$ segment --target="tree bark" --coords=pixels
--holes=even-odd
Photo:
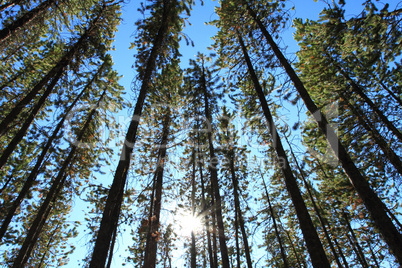
[[[281,164],[280,167],[285,180],[286,187],[289,193],[293,203],[307,247],[313,266],[318,268],[330,267],[329,263],[322,245],[307,209],[299,189],[296,179],[293,174],[286,154],[281,142],[270,111],[257,76],[255,72],[242,38],[239,32],[237,33],[238,37],[248,69],[250,75],[264,113],[266,119],[269,126],[269,130],[278,159]]]
[[[388,216],[385,210],[385,205],[374,191],[351,159],[345,148],[341,143],[333,128],[329,126],[327,119],[314,103],[304,86],[292,67],[281,52],[269,33],[250,6],[245,2],[248,11],[251,16],[258,25],[281,64],[283,66],[309,111],[313,116],[322,132],[326,137],[330,145],[341,164],[351,183],[362,199],[367,209],[370,213],[376,225],[398,262],[402,265],[402,235],[398,231],[392,221]]]

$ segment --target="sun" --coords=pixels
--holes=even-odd
[[[177,234],[184,237],[190,237],[192,230],[195,234],[198,233],[202,230],[203,225],[201,217],[192,214],[191,212],[187,211],[181,211],[183,212],[178,212],[174,217],[174,223],[176,231]]]

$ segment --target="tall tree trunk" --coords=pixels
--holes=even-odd
[[[52,205],[62,190],[67,177],[66,172],[68,168],[72,163],[74,159],[77,148],[77,144],[72,144],[71,149],[69,153],[59,171],[56,177],[53,181],[44,201],[41,205],[30,228],[29,227],[28,233],[20,250],[17,257],[14,261],[13,268],[24,268],[30,256],[42,229],[52,208]],[[81,141],[92,120],[95,113],[101,102],[106,94],[106,87],[97,103],[95,108],[93,108],[89,114],[87,119],[84,124],[77,136],[77,141]]]
[[[372,256],[374,262],[376,267],[379,268],[380,268],[380,266],[378,262],[377,258],[371,245],[370,238],[368,238],[366,242],[367,242],[368,246]]]
[[[212,135],[212,131],[210,126],[207,134],[209,147],[210,157],[209,169],[211,178],[211,183],[213,192],[215,199],[215,212],[217,221],[219,242],[222,260],[222,268],[230,268],[228,253],[226,242],[222,212],[222,208],[219,183],[218,184],[218,179],[216,163],[215,150],[213,144]],[[202,62],[201,86],[203,91],[204,97],[204,107],[205,117],[209,125],[212,126],[212,116],[210,110],[209,104],[209,100],[206,83],[205,76],[204,64]]]
[[[293,203],[307,247],[313,266],[317,268],[330,267],[329,263],[322,245],[307,209],[299,189],[296,179],[293,174],[286,154],[284,150],[272,116],[261,87],[257,75],[256,75],[252,64],[240,33],[237,33],[239,42],[243,52],[244,58],[247,64],[249,75],[250,75],[264,113],[266,119],[269,126],[269,130],[278,159],[281,163],[280,167],[284,177],[286,186]]]
[[[214,267],[218,267],[218,254],[217,237],[217,233],[216,214],[216,203],[214,197],[212,184],[210,188],[210,189],[211,207],[211,214],[212,234],[212,241],[213,251],[212,249],[213,255],[213,259],[212,259]]]
[[[263,182],[264,187],[267,200],[271,216],[273,223],[276,236],[277,237],[280,248],[281,253],[281,257],[283,261],[283,266],[286,268],[288,268],[289,267],[285,251],[283,246],[281,237],[280,236],[279,230],[277,226],[275,215],[273,208],[271,204],[269,195],[265,181],[262,174],[261,173],[261,178]]]
[[[346,226],[352,237],[352,242],[355,246],[357,251],[358,256],[359,255],[363,268],[368,268],[369,266],[367,262],[363,251],[353,230],[351,226],[347,215],[345,211],[343,211],[342,214],[344,219],[346,223]]]
[[[339,254],[341,257],[343,261],[344,266],[345,268],[349,268],[349,267],[348,263],[346,259],[338,242],[335,236],[334,238],[334,242],[338,250]]]
[[[51,81],[52,81],[45,91],[42,95],[37,105],[40,109],[47,98],[50,94],[52,90],[51,84],[57,81],[56,77],[62,75],[64,71],[74,58],[76,54],[88,41],[88,37],[92,32],[95,28],[97,23],[100,19],[106,7],[104,6],[95,19],[90,22],[88,27],[86,30],[74,45],[69,49],[52,69],[34,86],[24,98],[20,100],[1,122],[0,125],[0,136],[4,135],[7,131],[11,123],[16,120],[21,111],[38,95],[43,87]]]
[[[314,103],[304,86],[292,67],[286,59],[263,24],[249,5],[245,2],[249,13],[259,27],[273,51],[290,78],[293,82],[296,89],[303,100],[308,110],[313,116],[322,132],[326,137],[335,154],[340,162],[350,181],[362,199],[367,209],[370,213],[376,225],[398,262],[402,265],[402,235],[398,231],[392,221],[388,216],[385,209],[385,205],[374,191],[351,159],[345,148],[341,143],[333,128],[329,126],[327,119]]]
[[[236,257],[236,264],[237,268],[240,268],[240,263],[241,265],[240,258],[240,254],[239,237],[239,232],[238,215],[238,211],[235,204],[235,214],[234,221],[235,235],[235,239]],[[233,268],[233,265],[232,266]]]
[[[19,18],[12,22],[6,26],[1,30],[0,31],[0,42],[4,41],[17,31],[26,25],[37,17],[46,12],[47,12],[47,9],[58,2],[57,0],[46,0],[40,4],[36,7],[24,14]]]
[[[210,232],[209,219],[207,211],[209,211],[205,198],[205,188],[204,179],[203,175],[202,168],[203,159],[201,159],[201,154],[199,146],[200,146],[200,141],[199,132],[197,137],[198,141],[197,153],[198,155],[198,165],[200,177],[201,186],[201,190],[202,206],[204,217],[206,227],[206,231],[208,248],[208,252],[209,258],[210,268],[217,268],[214,264],[213,258],[212,245],[211,236]]]
[[[230,158],[230,165],[231,175],[233,187],[234,196],[235,204],[235,209],[242,235],[246,259],[248,268],[252,268],[252,263],[251,258],[248,241],[247,236],[248,238],[248,236],[245,229],[245,224],[241,209],[240,210],[239,192],[238,181],[235,173],[234,158],[234,152],[233,152]],[[237,232],[237,228],[236,226],[236,230]]]
[[[169,134],[170,124],[171,119],[170,110],[168,110],[163,118],[163,125],[161,141],[159,148],[157,165],[155,173],[156,177],[155,190],[155,196],[151,199],[151,203],[153,203],[153,210],[151,210],[152,216],[151,214],[148,222],[149,224],[145,253],[143,268],[154,268],[156,264],[157,246],[160,236],[159,228],[160,224],[160,217],[161,205],[163,186],[163,181],[164,167],[167,150],[167,146]]]
[[[169,20],[168,18],[170,10],[171,0],[163,0],[164,4],[163,11],[162,22],[154,41],[142,78],[142,84],[135,108],[134,113],[127,132],[121,155],[107,199],[104,210],[101,222],[90,263],[89,268],[95,268],[104,267],[110,247],[110,242],[114,231],[117,227],[118,220],[120,213],[120,207],[123,200],[124,189],[130,164],[131,157],[136,138],[137,130],[144,102],[151,80],[154,71],[156,66],[156,60],[169,29]]]
[[[27,194],[35,181],[38,174],[39,170],[43,163],[43,161],[49,150],[53,142],[56,138],[60,130],[63,126],[66,119],[73,108],[82,96],[89,88],[94,82],[104,67],[105,63],[98,69],[97,72],[80,93],[76,97],[74,100],[65,111],[65,114],[59,122],[43,148],[41,153],[37,159],[34,167],[31,171],[22,188],[18,196],[14,201],[8,212],[6,217],[3,221],[0,230],[0,241],[2,240],[7,229],[16,211]]]
[[[292,239],[288,231],[284,228],[283,227],[282,222],[281,224],[280,218],[278,218],[280,223],[280,225],[282,229],[285,233],[288,239],[294,254],[295,254],[296,260],[298,264],[298,267],[301,268],[302,268],[302,263],[300,259],[299,254],[298,254]]]
[[[286,135],[284,135],[284,137],[289,147],[291,154],[302,179],[312,204],[324,233],[331,251],[339,268],[343,268],[330,236],[326,226],[327,220],[322,216],[320,211],[323,211],[317,206],[319,205],[315,202],[314,197],[311,191],[310,186],[311,186],[304,175],[304,172],[299,164],[295,155],[293,151],[293,149]]]
[[[196,192],[195,185],[195,174],[196,170],[195,155],[195,150],[193,147],[192,152],[192,179],[191,183],[192,187],[191,196],[192,217],[195,217],[195,190]],[[196,268],[196,252],[195,237],[194,230],[192,230],[191,233],[191,268]]]

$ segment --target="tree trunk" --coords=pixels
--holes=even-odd
[[[241,46],[245,60],[247,64],[249,74],[252,80],[266,119],[269,126],[269,130],[278,159],[281,164],[280,167],[284,177],[286,186],[293,203],[307,247],[313,266],[319,268],[330,267],[329,263],[322,245],[307,209],[299,189],[296,179],[293,174],[276,128],[270,111],[257,76],[256,75],[252,64],[240,33],[237,33],[239,42]]]
[[[149,223],[145,253],[143,268],[155,268],[156,262],[157,248],[157,244],[159,240],[160,236],[159,230],[160,222],[161,201],[162,199],[163,184],[164,164],[166,159],[167,146],[169,134],[171,116],[169,109],[164,116],[163,121],[163,127],[161,141],[159,148],[157,165],[155,173],[156,180],[155,187],[155,196],[151,199],[151,203],[153,203],[153,210],[150,211],[151,213],[148,223]]]
[[[198,165],[200,177],[201,185],[201,190],[202,206],[206,227],[206,231],[208,247],[208,252],[209,258],[210,268],[217,268],[214,264],[213,258],[214,260],[212,249],[211,236],[210,232],[209,219],[207,211],[208,211],[206,202],[205,197],[205,187],[202,169],[202,165],[203,161],[201,158],[201,153],[199,147],[197,148],[198,160]],[[200,143],[199,132],[197,137],[198,141],[198,145],[200,145]]]
[[[46,0],[28,12],[22,15],[22,16],[3,28],[0,32],[0,43],[4,41],[17,31],[26,25],[37,17],[46,12],[48,8],[58,2],[56,1],[58,0]]]
[[[210,170],[211,182],[212,188],[215,199],[215,212],[217,221],[219,242],[222,260],[222,268],[230,268],[228,253],[224,231],[224,226],[222,213],[221,198],[219,191],[220,189],[218,181],[216,162],[215,152],[212,139],[212,130],[210,127],[207,133],[210,155],[209,172]],[[205,77],[204,65],[202,63],[201,86],[203,91],[204,97],[204,107],[205,117],[209,126],[212,126],[212,117],[210,112],[209,101]]]
[[[312,204],[324,233],[331,251],[339,268],[343,268],[343,267],[339,259],[338,254],[337,254],[326,226],[327,221],[326,220],[321,214],[321,210],[318,206],[318,205],[315,201],[312,193],[310,189],[310,185],[304,175],[304,172],[300,166],[295,155],[293,151],[293,149],[286,135],[284,135],[284,137],[289,147],[291,154],[302,179]]]
[[[348,262],[347,261],[344,255],[338,242],[335,236],[334,238],[334,242],[337,247],[339,253],[343,261],[344,266],[345,268],[349,268]]]
[[[352,242],[356,248],[357,252],[356,252],[359,257],[359,258],[363,267],[363,268],[367,268],[369,267],[367,262],[363,251],[359,244],[358,240],[351,226],[347,216],[346,212],[343,211],[342,213],[343,217],[345,220],[347,228],[350,233],[352,237]]]
[[[244,220],[241,209],[240,210],[239,191],[238,183],[235,172],[233,152],[230,159],[230,167],[232,180],[234,196],[235,204],[235,209],[242,235],[247,265],[248,268],[252,268],[252,263],[251,258],[248,241],[248,236],[245,229],[245,225]],[[236,226],[236,233],[238,228]]]
[[[192,213],[192,217],[195,217],[195,190],[196,192],[195,185],[195,174],[196,170],[195,155],[195,151],[193,147],[192,152],[192,186],[191,199]],[[192,230],[191,233],[191,268],[196,268],[196,250],[195,239],[194,230]]]
[[[284,267],[287,268],[289,267],[286,255],[282,242],[279,232],[276,222],[274,211],[270,201],[270,199],[266,184],[262,174],[261,175],[261,179],[262,179],[266,195],[267,200],[269,207],[270,212],[273,223],[276,236],[277,237],[280,248],[281,254],[281,259],[282,257]]]
[[[143,106],[153,73],[156,67],[156,60],[158,56],[164,40],[169,28],[168,18],[170,10],[170,0],[164,0],[164,8],[163,12],[162,23],[155,38],[142,78],[142,84],[135,108],[134,113],[127,132],[121,155],[107,199],[98,233],[89,267],[94,268],[104,267],[109,250],[111,238],[114,231],[117,227],[117,222],[119,217],[121,204],[123,201],[124,187],[126,183],[127,175],[129,169],[131,156],[136,139],[136,134]]]
[[[238,217],[238,211],[235,203],[235,216],[234,221],[235,235],[235,239],[236,257],[236,264],[237,268],[240,268],[240,263],[241,265],[240,258],[240,254],[239,237],[239,233],[238,228],[239,230]],[[232,266],[233,268],[233,265]]]
[[[70,112],[82,96],[89,88],[93,83],[104,67],[105,62],[98,70],[91,80],[77,96],[74,100],[66,110],[64,115],[57,125],[52,134],[43,148],[40,156],[36,159],[36,163],[25,182],[23,187],[20,192],[16,200],[14,200],[12,205],[8,212],[6,217],[3,221],[2,225],[0,229],[0,241],[1,241],[16,211],[27,194],[35,181],[38,174],[39,170],[42,165],[44,159],[53,142],[56,138],[60,130],[63,126],[65,121],[69,115]]]
[[[337,136],[333,128],[329,126],[327,119],[314,103],[308,93],[303,84],[270,35],[251,7],[245,2],[250,15],[258,25],[263,34],[277,57],[289,76],[309,111],[313,116],[322,132],[326,137],[335,154],[340,162],[350,181],[362,199],[367,209],[370,213],[376,225],[398,262],[402,265],[402,235],[397,230],[391,219],[388,216],[385,210],[385,205],[378,196],[372,189],[367,181],[353,162]]]
[[[24,268],[30,256],[42,229],[52,208],[52,203],[54,203],[56,199],[62,190],[67,177],[69,177],[65,173],[73,161],[77,148],[76,144],[72,144],[71,149],[63,164],[60,169],[49,190],[44,201],[41,205],[35,218],[30,228],[18,255],[14,261],[13,268]],[[106,88],[98,100],[95,108],[91,110],[86,121],[85,121],[84,125],[77,136],[77,141],[80,141],[82,138],[98,108],[100,103],[106,94]]]

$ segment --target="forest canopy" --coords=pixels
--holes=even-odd
[[[61,1],[57,0],[0,0],[0,235],[1,243],[0,266],[5,267],[153,267],[229,268],[234,267],[402,267],[402,150],[402,26],[402,2],[386,3],[373,0],[360,1],[359,9],[349,15],[346,1],[326,1],[318,19],[296,17],[293,1],[223,0],[215,3],[214,16],[204,21],[216,29],[210,48],[204,47],[188,60],[183,47],[195,44],[185,31],[203,1],[181,0],[148,0],[138,4],[138,10],[128,11],[137,19],[132,28],[131,56],[124,59],[132,65],[133,74],[131,86],[124,85],[112,55],[119,25],[124,19],[121,11],[131,3],[120,0]],[[287,54],[285,32],[294,28],[293,40],[298,44],[296,55]]]

